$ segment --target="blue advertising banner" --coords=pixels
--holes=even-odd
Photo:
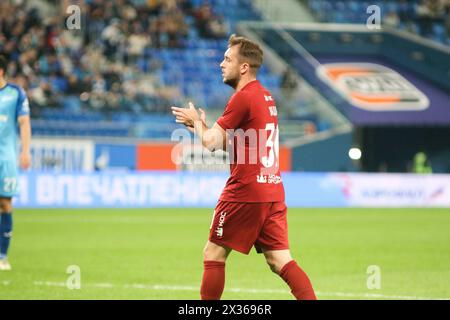
[[[95,166],[100,169],[105,168],[115,168],[132,169],[130,170],[136,169],[137,157],[137,148],[135,144],[112,144],[96,143],[95,148]]]
[[[25,174],[20,177],[21,194],[15,201],[15,206],[25,208],[90,208],[111,207],[118,208],[185,207],[214,207],[226,182],[228,174],[212,173],[143,172],[137,173],[98,172],[89,174],[61,174],[33,173]],[[286,192],[287,206],[294,207],[450,207],[450,175],[377,174],[349,173],[286,173],[282,175]]]

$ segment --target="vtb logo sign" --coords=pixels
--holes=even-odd
[[[427,109],[430,103],[428,98],[410,82],[397,72],[391,69],[381,65],[369,63],[332,63],[322,65],[316,69],[316,73],[319,78],[330,86],[354,106],[369,111],[417,111]]]
[[[218,226],[215,231],[218,238],[223,236],[223,227],[225,220],[226,214],[228,214],[224,211],[225,212],[220,213],[219,219],[219,223]]]

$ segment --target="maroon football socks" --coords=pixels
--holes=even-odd
[[[225,277],[225,263],[217,261],[204,261],[204,270],[200,294],[201,292],[201,300],[220,300],[222,294],[224,289]]]
[[[217,261],[204,261],[204,270],[200,293],[201,293],[201,300],[220,300],[222,294],[224,289],[225,277],[225,263]],[[306,274],[297,264],[294,259],[285,265],[280,272],[280,276],[289,286],[293,295],[294,295],[297,300],[316,300],[316,297],[310,281]]]
[[[280,272],[280,277],[288,284],[291,289],[292,294],[294,295],[297,300],[317,300],[313,289],[310,281],[308,277],[304,271],[300,268],[294,260],[293,260],[284,265]]]

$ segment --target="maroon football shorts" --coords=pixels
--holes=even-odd
[[[264,250],[280,250],[289,249],[287,221],[287,208],[284,202],[249,203],[229,202],[219,201],[214,211],[214,215],[210,229],[209,241],[222,246],[228,247],[241,253],[248,254],[254,245],[259,254]]]

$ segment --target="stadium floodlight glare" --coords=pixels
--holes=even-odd
[[[348,153],[349,157],[353,160],[360,160],[362,155],[361,149],[353,147],[355,148],[351,148]]]

